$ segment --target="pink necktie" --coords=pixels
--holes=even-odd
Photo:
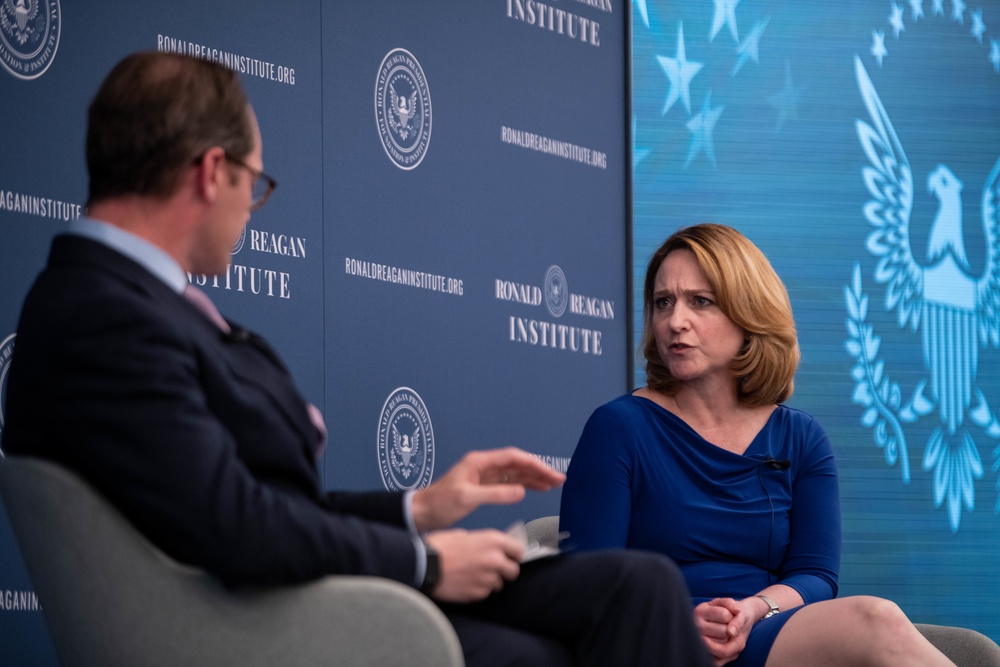
[[[220,329],[226,333],[231,333],[231,327],[221,315],[208,296],[201,290],[194,285],[189,283],[185,288],[182,295],[194,305]]]
[[[320,436],[314,453],[317,460],[320,458],[326,446],[328,433],[324,417],[318,407],[308,401],[306,407],[311,421],[318,431]]]

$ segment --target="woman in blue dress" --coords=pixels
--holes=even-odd
[[[562,496],[561,526],[577,549],[628,547],[665,553],[681,567],[693,596],[695,621],[717,665],[796,667],[803,665],[954,665],[915,629],[895,603],[868,595],[836,599],[841,537],[837,473],[830,442],[820,425],[807,414],[781,405],[791,394],[799,356],[795,326],[786,289],[761,251],[736,230],[713,223],[684,228],[667,239],[651,258],[644,283],[644,330],[641,344],[646,361],[647,386],[598,408],[586,425],[570,465]]]

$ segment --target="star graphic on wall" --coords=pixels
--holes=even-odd
[[[879,67],[882,67],[883,59],[888,53],[888,52],[885,46],[885,31],[877,30],[872,30],[873,42],[871,49],[871,53],[877,60]]]
[[[903,10],[901,6],[894,4],[893,3],[891,16],[889,18],[889,22],[893,30],[895,38],[898,39],[900,32],[905,31],[905,27],[903,24]]]
[[[971,12],[972,24],[971,33],[977,40],[979,44],[983,44],[983,35],[987,29],[982,17],[983,11],[981,8]]]
[[[751,32],[739,47],[737,51],[738,55],[737,61],[732,71],[732,75],[737,74],[747,60],[750,59],[755,63],[759,63],[759,41],[768,23],[769,19],[757,22]]]
[[[990,50],[989,59],[994,67],[995,73],[1000,74],[1000,39],[990,39]]]
[[[656,57],[670,82],[670,88],[662,112],[664,116],[680,97],[689,115],[691,111],[690,102],[690,83],[693,78],[703,67],[703,63],[688,61],[686,57],[683,30],[683,23],[679,23],[678,36],[677,56],[673,58],[658,56]]]
[[[784,85],[782,89],[767,98],[768,103],[777,110],[778,116],[775,128],[775,133],[780,131],[786,120],[798,120],[798,104],[807,86],[795,86],[792,80],[790,64],[786,61],[785,68]]]
[[[715,9],[709,41],[714,41],[714,39],[724,25],[728,25],[734,41],[739,42],[737,23],[735,15],[735,9],[741,0],[714,0],[714,5]]]
[[[952,0],[952,18],[958,23],[964,25],[964,12],[966,8],[963,0]]]
[[[635,3],[646,27],[649,28],[649,22],[647,4],[646,0],[634,0]]]
[[[704,152],[713,166],[717,168],[712,134],[715,126],[726,106],[711,107],[711,91],[709,91],[702,106],[701,111],[687,122],[686,126],[693,135],[684,167],[687,168],[698,154]]]
[[[968,8],[971,25],[970,33],[981,46],[988,37],[986,24],[983,20],[983,8],[969,9],[964,0],[951,0],[951,11],[950,18],[959,25],[965,25],[964,14]],[[905,11],[899,0],[890,0],[891,11],[888,22],[893,31],[896,40],[901,40],[900,34],[906,31],[904,17]],[[870,52],[881,69],[888,52],[885,42],[885,31],[873,29]],[[914,22],[924,17],[923,0],[907,0],[912,11],[912,18]],[[945,16],[944,0],[931,0],[932,5],[931,10],[933,16]],[[991,47],[989,59],[998,75],[1000,66],[996,61],[1000,58]]]

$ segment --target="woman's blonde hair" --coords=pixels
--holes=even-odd
[[[647,383],[651,389],[673,396],[679,388],[679,381],[672,376],[660,357],[652,329],[653,297],[656,276],[664,259],[674,250],[687,249],[693,253],[710,286],[723,313],[746,333],[746,343],[732,362],[735,392],[740,403],[751,406],[773,405],[787,400],[794,390],[794,376],[800,357],[794,320],[787,290],[763,253],[741,233],[727,226],[707,223],[683,228],[671,235],[652,256],[647,269],[644,287],[643,331],[640,347],[646,360]]]

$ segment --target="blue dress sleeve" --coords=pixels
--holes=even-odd
[[[567,546],[587,550],[607,548],[623,548],[627,546],[631,513],[632,461],[630,429],[621,415],[610,405],[603,405],[595,411],[586,424],[570,463],[562,495],[560,515],[560,530],[568,532]]]
[[[796,454],[800,460],[792,464],[798,469],[794,482],[792,495],[793,501],[790,514],[790,539],[781,570],[780,582],[795,589],[807,603],[830,599],[837,596],[841,545],[841,521],[837,470],[831,445],[825,432],[815,420],[808,418],[801,434],[802,447]]]

